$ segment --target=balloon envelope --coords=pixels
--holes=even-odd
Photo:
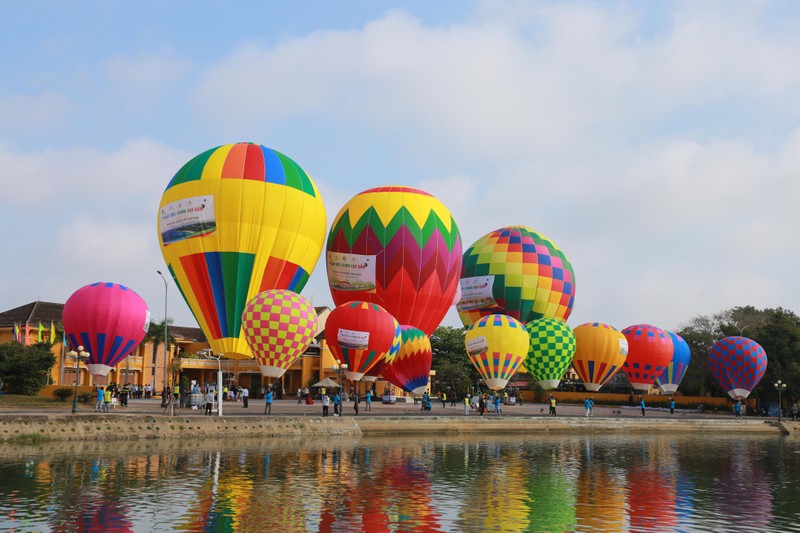
[[[220,146],[198,155],[183,166],[172,179],[162,196],[159,209],[159,237],[162,253],[172,276],[214,351],[232,358],[246,358],[252,355],[242,332],[242,314],[246,303],[259,292],[271,289],[288,289],[299,293],[306,283],[317,261],[323,245],[326,231],[325,209],[318,190],[309,176],[291,159],[264,146],[247,143]]]
[[[628,377],[633,388],[637,390],[647,390],[662,373],[672,358],[673,346],[670,336],[664,330],[648,324],[639,324],[624,329],[623,333],[628,341],[628,355],[623,366],[624,371]]]
[[[529,322],[526,326],[530,339],[528,354],[523,363],[528,372],[537,380],[542,388],[546,390],[557,388],[560,381],[572,363],[575,352],[576,344],[575,336],[572,330],[561,320],[549,318],[543,318]]]
[[[691,353],[688,345],[684,339],[678,335],[672,332],[668,332],[673,346],[673,355],[671,361],[656,381],[656,383],[664,394],[672,394],[676,392],[681,381],[687,369],[691,359]]]
[[[529,228],[521,226],[511,226],[495,230],[476,241],[464,254],[461,278],[462,297],[457,306],[460,318],[466,327],[474,323],[481,317],[499,313],[510,316],[524,323],[540,318],[556,318],[566,321],[570,314],[575,298],[575,281],[573,269],[566,257],[548,238]]]
[[[527,355],[529,343],[529,336],[524,324],[509,316],[497,314],[484,317],[480,319],[468,329],[465,335],[465,346],[470,359],[477,370],[482,375],[487,386],[493,390],[502,390]]]
[[[382,374],[385,379],[394,385],[411,394],[421,395],[427,390],[432,362],[432,351],[430,339],[424,332],[412,326],[402,325],[399,351],[397,357],[385,367]]]
[[[297,360],[313,341],[318,329],[318,318],[313,306],[306,298],[289,290],[273,289],[258,294],[249,301],[245,308],[242,319],[245,336],[263,375],[275,379],[280,378],[291,365]]]
[[[739,336],[734,336],[719,340],[712,346],[709,352],[709,368],[717,383],[734,399],[741,400],[746,398],[762,378],[766,370],[768,360],[764,349],[757,343],[751,339]]]
[[[65,304],[62,314],[62,319],[65,335],[73,349],[83,346],[90,354],[87,366],[91,374],[105,376],[137,346],[141,343],[149,327],[150,315],[147,305],[141,297],[129,288],[115,283],[102,283],[98,282],[82,287],[72,294]]]
[[[345,373],[349,380],[359,380],[373,365],[386,356],[391,362],[396,357],[400,346],[400,327],[396,320],[387,311],[377,304],[360,301],[355,301],[336,307],[328,316],[325,327],[325,336],[334,358],[348,365],[348,369]]]
[[[381,305],[401,323],[415,326],[430,335],[441,322],[454,298],[461,269],[462,244],[457,226],[451,214],[439,200],[424,191],[407,187],[392,186],[367,190],[353,197],[342,209],[333,222],[327,244],[326,262],[329,285],[334,302],[338,305],[355,300],[368,301]]]
[[[612,326],[601,323],[588,323],[578,326],[573,330],[576,340],[576,350],[572,365],[584,383],[585,388],[590,391],[596,392],[612,377],[616,374],[625,362],[628,352],[628,342],[624,335]]]

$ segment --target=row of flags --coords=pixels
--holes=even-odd
[[[44,326],[40,321],[37,328],[32,328],[30,323],[26,322],[27,323],[14,323],[13,330],[13,340],[19,343],[30,344],[32,329],[36,332],[36,342],[44,342],[44,337],[43,335],[46,330],[45,324]],[[48,340],[51,344],[55,344],[56,336],[56,331],[54,323],[51,321]],[[66,339],[64,339],[64,343],[66,344]]]

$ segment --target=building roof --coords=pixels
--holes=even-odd
[[[197,327],[171,326],[169,330],[176,339],[189,342],[205,343],[207,341],[206,337],[203,333],[201,328]]]
[[[0,327],[12,327],[16,323],[43,324],[51,322],[60,323],[62,316],[64,304],[49,302],[35,301],[28,304],[12,309],[0,313]]]

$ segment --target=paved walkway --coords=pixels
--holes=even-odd
[[[372,401],[372,411],[366,411],[366,405],[362,400],[358,417],[403,416],[414,417],[437,416],[465,417],[463,404],[442,406],[441,402],[434,402],[432,411],[422,412],[419,405],[402,403],[387,405]],[[297,404],[296,399],[287,399],[273,401],[271,416],[320,416],[323,408],[318,400],[313,405]],[[647,408],[646,418],[710,418],[733,419],[733,414],[722,412],[711,412],[701,413],[695,410],[677,410],[672,416],[666,408]],[[164,413],[160,398],[129,400],[129,407],[117,407],[111,413],[159,415]],[[0,414],[28,415],[70,414],[72,406],[71,402],[39,409],[8,407],[0,401]],[[502,417],[548,417],[548,407],[541,403],[526,403],[522,406],[516,405],[502,406]],[[248,408],[244,408],[242,403],[227,401],[223,403],[223,416],[264,416],[264,400],[250,400]],[[625,418],[642,418],[640,408],[623,406],[595,406],[593,417]],[[560,404],[557,408],[557,416],[580,417],[585,416],[585,409],[580,404]],[[183,416],[190,415],[203,416],[202,408],[196,410],[183,408],[175,411]],[[353,402],[344,402],[344,417],[354,416]],[[94,406],[79,405],[79,414],[90,414],[94,412]],[[495,413],[487,412],[483,416],[495,417]],[[470,416],[480,416],[474,410]],[[330,416],[333,416],[333,407],[330,406]]]

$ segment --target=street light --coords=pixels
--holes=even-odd
[[[338,377],[340,401],[339,406],[339,416],[343,416],[344,409],[343,408],[342,380],[341,375],[342,373],[347,371],[348,365],[344,363],[337,359],[333,365],[333,369]]]
[[[164,369],[164,383],[163,388],[166,389],[167,387],[167,372],[168,340],[168,327],[167,314],[168,292],[168,284],[166,279],[163,275],[159,269],[157,272],[162,279],[164,283],[165,287],[165,301],[164,324],[164,361],[163,365]]]
[[[73,404],[72,408],[72,412],[74,415],[77,411],[78,393],[79,363],[83,359],[89,357],[90,353],[85,351],[83,346],[78,346],[78,352],[72,350],[66,354],[74,358],[76,362],[75,367],[75,371],[76,375],[75,380],[75,386]]]
[[[781,397],[782,393],[788,386],[780,380],[773,384],[778,393],[779,402],[778,403],[778,417],[780,423],[782,414],[782,408]]]
[[[223,410],[222,403],[223,405],[222,388],[223,380],[221,366],[221,359],[222,353],[218,356],[213,356],[213,351],[211,348],[199,351],[198,354],[202,354],[206,357],[209,357],[217,360],[218,364],[217,383],[218,411],[218,416],[223,416]]]

